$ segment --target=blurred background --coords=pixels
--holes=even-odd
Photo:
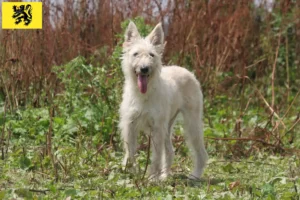
[[[164,64],[180,64],[194,70],[204,86],[208,86],[212,94],[218,90],[226,90],[233,86],[239,87],[245,84],[247,76],[254,80],[271,74],[274,64],[276,65],[276,76],[275,83],[286,86],[284,91],[278,91],[283,93],[282,100],[287,100],[286,96],[293,88],[297,90],[299,83],[296,79],[300,77],[299,62],[299,56],[300,46],[298,41],[300,36],[299,7],[299,1],[293,0],[257,0],[253,1],[243,0],[237,2],[208,0],[199,1],[187,0],[164,0],[124,1],[112,0],[58,1],[44,0],[43,5],[43,30],[1,30],[0,35],[1,42],[0,63],[1,72],[6,74],[8,80],[5,83],[10,90],[14,91],[16,100],[26,99],[22,91],[27,91],[30,85],[34,86],[35,93],[39,93],[48,84],[53,84],[54,79],[51,73],[52,66],[64,64],[79,55],[88,57],[100,50],[106,51],[108,56],[112,54],[119,40],[117,35],[122,33],[121,22],[138,16],[144,19],[146,24],[154,25],[161,21],[165,32],[167,44],[165,50]],[[6,96],[5,88],[0,85],[0,92],[2,99]],[[103,64],[108,57],[99,57],[98,61]],[[220,76],[224,76],[222,81],[215,78]]]

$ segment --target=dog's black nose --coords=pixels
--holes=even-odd
[[[144,74],[148,73],[149,69],[149,67],[145,66],[141,68],[141,72]]]

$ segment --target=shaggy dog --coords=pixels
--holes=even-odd
[[[125,78],[125,82],[122,96],[123,100],[120,107],[120,127],[126,153],[123,163],[124,167],[128,163],[135,164],[135,156],[137,148],[137,138],[140,131],[147,133],[151,139],[151,149],[152,155],[150,169],[148,172],[151,178],[162,180],[168,176],[174,155],[174,152],[171,139],[172,126],[177,115],[181,113],[183,117],[184,130],[188,145],[193,153],[194,169],[189,177],[195,179],[200,178],[208,158],[203,139],[203,96],[199,84],[194,75],[184,68],[176,66],[162,66],[162,57],[164,45],[164,35],[162,25],[158,24],[150,34],[146,38],[142,38],[139,33],[135,24],[131,21],[125,33],[125,40],[123,47],[122,68]]]

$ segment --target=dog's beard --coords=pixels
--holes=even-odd
[[[145,75],[138,74],[138,80],[137,78],[138,84],[138,86],[141,93],[144,94],[148,91],[147,90],[148,77],[149,76]]]

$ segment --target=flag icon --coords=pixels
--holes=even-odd
[[[42,2],[2,2],[2,28],[5,29],[42,29]]]

